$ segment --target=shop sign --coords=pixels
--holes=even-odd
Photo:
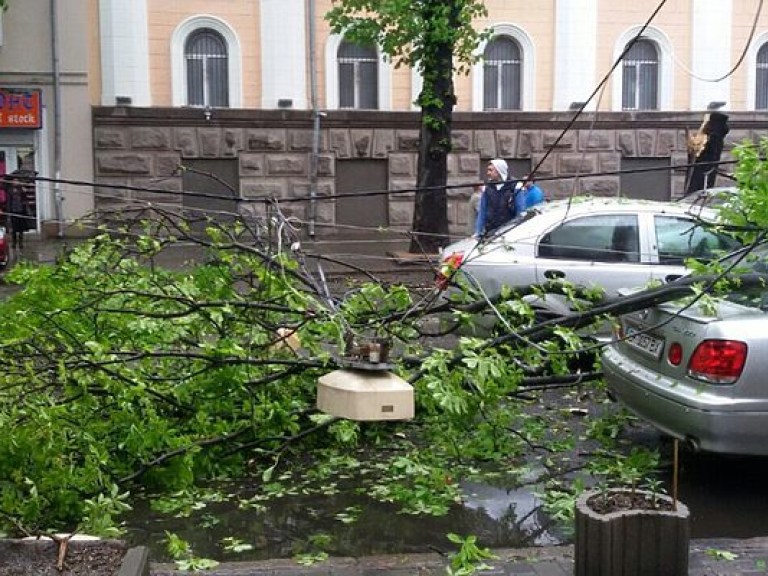
[[[0,128],[14,128],[37,129],[42,128],[42,120],[41,91],[36,89],[31,90],[0,88]]]

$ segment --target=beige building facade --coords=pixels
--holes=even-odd
[[[506,62],[517,69],[520,104],[512,109],[535,112],[568,110],[571,104],[590,100],[586,110],[617,111],[640,108],[664,111],[702,111],[712,102],[722,102],[723,110],[750,111],[768,107],[766,102],[756,102],[760,68],[758,53],[768,42],[768,11],[759,12],[759,4],[751,0],[669,0],[655,13],[658,3],[623,0],[487,0],[488,16],[474,23],[478,29],[493,28],[495,38],[510,39],[515,53]],[[93,70],[93,77],[103,79],[99,105],[114,105],[116,97],[128,97],[134,106],[187,106],[184,44],[197,30],[209,29],[223,40],[228,58],[228,108],[270,109],[282,106],[303,109],[310,108],[314,84],[318,108],[334,110],[343,107],[339,100],[339,47],[344,39],[331,33],[324,16],[332,5],[331,0],[99,0],[100,24],[100,70]],[[658,84],[656,105],[651,108],[622,104],[622,90],[628,87],[618,58],[637,34],[652,48],[653,81]],[[376,48],[378,91],[377,110],[410,111],[420,86],[419,75],[408,69],[393,67]],[[456,76],[457,111],[480,111],[490,109],[484,101],[484,63],[478,62],[468,75]]]
[[[67,132],[61,150],[72,141],[78,157],[62,162],[62,179],[92,179],[102,187],[72,186],[60,194],[51,189],[40,194],[43,218],[69,223],[94,208],[154,200],[201,209],[185,192],[199,190],[223,195],[220,208],[254,214],[264,198],[276,198],[315,235],[369,227],[409,230],[412,216],[419,121],[415,100],[422,84],[416,71],[392,65],[376,46],[359,46],[332,32],[324,17],[332,3],[322,0],[52,0],[88,26],[88,34],[73,34],[65,59],[77,59],[70,78],[80,107],[86,98],[92,107],[90,119],[79,125],[77,112],[65,116],[87,133]],[[762,138],[768,122],[768,15],[751,0],[670,0],[662,3],[621,0],[487,0],[488,16],[474,23],[478,29],[493,28],[493,36],[477,49],[481,58],[466,75],[457,75],[453,151],[449,158],[449,218],[455,235],[467,230],[469,186],[479,180],[484,162],[494,156],[505,156],[517,176],[534,170],[550,199],[576,192],[666,198],[678,197],[685,191],[688,136],[698,128],[707,109],[719,109],[731,117],[726,152],[740,140]],[[221,191],[205,180],[191,178],[180,166],[213,173],[229,187]],[[56,174],[50,146],[38,146],[48,175]],[[389,196],[368,196],[365,206],[348,194],[389,190]]]

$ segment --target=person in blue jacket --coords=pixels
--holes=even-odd
[[[515,190],[514,205],[515,209],[514,216],[518,215],[532,207],[545,201],[544,194],[540,187],[533,180],[527,177],[517,184]]]
[[[490,161],[486,168],[487,184],[482,189],[477,217],[475,223],[474,237],[484,237],[513,218],[515,213],[514,198],[514,182],[507,180],[508,172],[508,166],[505,160],[496,158]]]

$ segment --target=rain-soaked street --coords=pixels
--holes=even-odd
[[[554,522],[542,511],[537,493],[542,487],[534,483],[521,487],[462,482],[466,499],[443,517],[414,516],[397,512],[396,508],[355,493],[354,486],[333,495],[285,496],[269,502],[260,510],[238,508],[237,499],[214,504],[186,518],[162,518],[140,503],[130,519],[128,538],[132,543],[149,545],[154,559],[162,559],[165,553],[162,542],[166,529],[188,540],[198,554],[226,561],[244,561],[292,557],[306,547],[310,536],[324,535],[333,544],[326,548],[332,556],[360,556],[446,551],[446,533],[477,535],[480,544],[493,548],[518,548],[572,543],[570,530]],[[733,458],[680,451],[679,498],[691,511],[691,538],[696,539],[761,537],[768,535],[768,498],[765,493],[765,483],[768,478],[768,458]],[[671,443],[646,426],[638,424],[624,438],[639,444],[660,445],[665,466],[662,478],[668,493],[672,492]],[[236,553],[223,550],[221,540],[233,536],[254,546],[252,551]],[[345,523],[347,515],[355,515],[355,522]],[[242,485],[237,487],[244,494],[249,491]]]
[[[446,516],[434,518],[400,514],[390,505],[380,503],[354,492],[354,486],[333,495],[287,496],[269,502],[259,510],[238,507],[237,499],[213,504],[186,517],[162,520],[139,501],[128,525],[128,538],[132,543],[150,545],[154,560],[163,558],[164,551],[161,543],[166,531],[175,532],[190,542],[199,555],[226,560],[243,560],[293,556],[311,534],[329,534],[335,544],[334,555],[358,556],[383,553],[426,552],[444,547],[446,533],[476,534],[482,545],[492,547],[538,546],[570,542],[570,532],[550,520],[539,508],[535,475],[525,487],[464,483],[465,500]],[[768,458],[740,458],[695,454],[682,451],[680,462],[678,496],[691,510],[692,538],[747,538],[768,535],[768,498],[765,487],[768,476]],[[429,282],[433,274],[428,264],[397,264],[378,254],[379,276],[388,281]],[[664,463],[664,480],[671,493],[672,445],[647,426],[640,424],[624,432],[628,443],[660,446]],[[32,260],[49,261],[62,248],[32,241],[24,256]],[[235,537],[254,546],[252,551],[235,555],[222,550],[221,541],[225,537]],[[246,486],[231,486],[232,491],[248,492]],[[349,516],[355,516],[353,523],[344,521]],[[5,295],[13,291],[3,288]]]

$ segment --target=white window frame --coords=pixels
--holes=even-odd
[[[517,42],[520,47],[522,64],[521,77],[522,88],[521,93],[521,111],[535,111],[535,87],[536,53],[535,46],[530,35],[522,27],[509,23],[500,23],[492,26],[493,30],[493,37],[502,36],[508,36]],[[485,41],[478,46],[476,53],[482,58],[472,67],[472,111],[483,111],[484,101],[484,64],[482,57],[489,42]]]
[[[484,85],[483,89],[483,110],[492,111],[516,111],[516,108],[509,109],[500,107],[504,99],[504,93],[502,77],[504,64],[510,64],[516,61],[503,60],[505,61],[497,61],[494,66],[496,81],[495,99],[498,107],[488,110],[485,106],[486,90]],[[491,42],[497,41],[502,37],[512,41],[518,49],[519,58],[516,62],[519,67],[519,82],[520,92],[519,96],[522,104],[522,91],[523,75],[524,57],[521,49],[514,39],[506,35],[495,35],[486,45],[486,50]],[[484,79],[486,67],[488,63],[484,61]]]
[[[178,107],[187,106],[187,87],[185,51],[186,40],[192,32],[202,28],[209,28],[221,34],[227,46],[229,93],[229,108],[239,108],[243,107],[242,84],[242,56],[239,39],[231,27],[222,20],[213,16],[205,15],[200,15],[189,18],[181,23],[174,31],[171,38],[172,78],[172,105]]]
[[[344,39],[343,35],[334,34],[328,37],[325,47],[325,64],[326,98],[327,108],[333,110],[339,109],[338,66],[337,54],[341,43]],[[392,107],[391,81],[392,67],[377,45],[376,50],[378,57],[378,111],[390,111]]]
[[[648,27],[643,32],[642,37],[655,43],[658,51],[659,61],[658,111],[668,111],[672,109],[673,101],[673,68],[671,43],[669,39],[664,33],[653,27]],[[612,76],[612,110],[617,111],[622,111],[623,70],[620,63]],[[613,63],[617,60],[631,40],[635,38],[642,29],[642,26],[635,26],[628,29],[618,37],[614,48]]]
[[[751,111],[756,110],[756,86],[757,64],[757,56],[760,49],[764,44],[768,43],[768,32],[765,32],[754,38],[749,48],[747,55],[747,67],[748,73],[747,75],[746,110]]]
[[[659,85],[660,77],[659,49],[656,43],[645,38],[639,38],[633,47],[646,46],[653,52],[653,58],[640,58],[633,54],[631,60],[629,57],[633,50],[629,50],[620,66],[622,82],[630,72],[634,78],[634,92],[629,98],[632,103],[631,107],[622,97],[622,109],[626,111],[649,111],[657,110],[659,106],[659,95],[660,89]],[[655,73],[656,87],[649,87],[641,81],[646,75],[645,71],[653,67]],[[653,107],[641,107],[641,103],[645,97],[652,97],[654,103]],[[618,75],[619,68],[615,71]],[[649,91],[653,88],[653,94]]]

